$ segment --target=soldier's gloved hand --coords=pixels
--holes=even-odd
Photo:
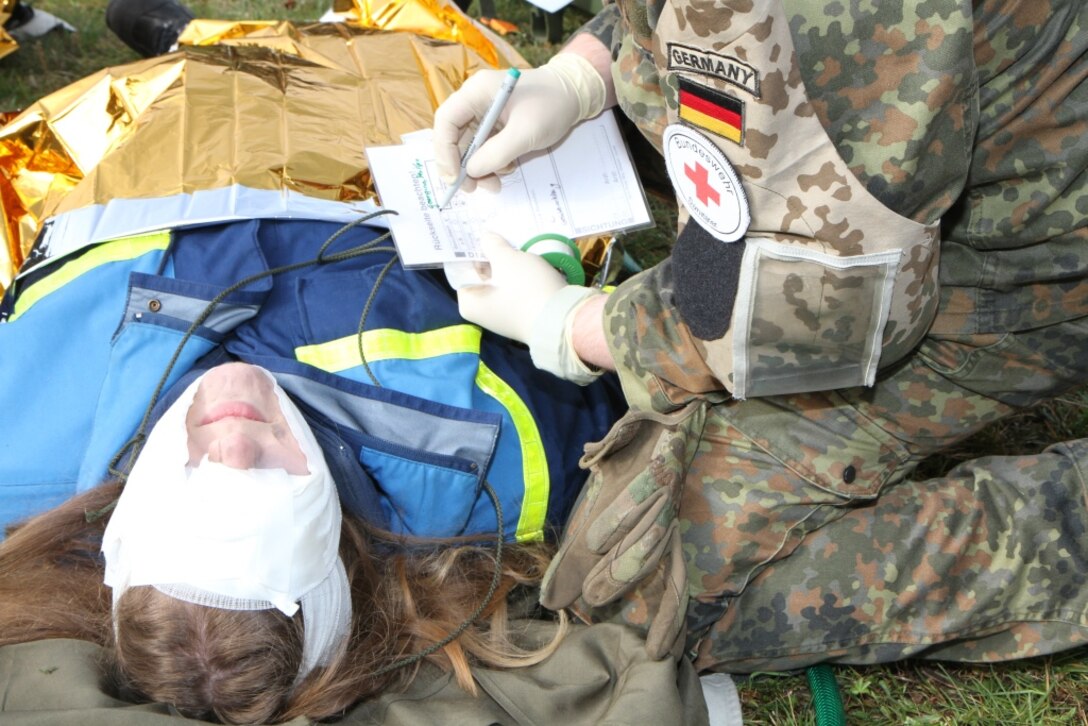
[[[570,330],[571,322],[579,306],[591,297],[601,293],[591,288],[567,284],[565,277],[540,256],[515,249],[499,235],[488,234],[481,239],[481,246],[490,266],[490,275],[483,284],[465,285],[457,290],[459,310],[464,318],[495,333],[529,345],[533,361],[537,367],[578,383],[585,384],[595,379],[600,373],[585,366],[574,353]]]
[[[602,557],[588,572],[583,582],[582,599],[590,606],[599,607],[619,599],[641,583],[651,584],[659,597],[646,637],[646,648],[652,658],[663,658],[672,650],[683,629],[689,597],[677,512],[680,486],[676,483],[656,490],[642,502],[623,512],[622,496],[606,508],[585,534],[589,550]],[[626,505],[634,503],[627,497]]]
[[[524,154],[549,147],[563,137],[578,122],[596,116],[604,107],[606,92],[604,80],[586,59],[577,54],[560,52],[541,67],[523,71],[499,119],[501,129],[480,146],[469,160],[466,167],[467,177],[461,188],[470,192],[480,179],[493,176]],[[436,110],[434,121],[433,140],[437,169],[444,178],[453,179],[458,173],[462,149],[468,145],[476,126],[486,113],[506,75],[505,71],[484,70],[474,74]]]
[[[591,477],[571,516],[558,551],[544,576],[540,602],[552,610],[571,606],[579,599],[590,607],[599,607],[618,600],[639,588],[650,605],[656,607],[647,635],[647,651],[657,659],[671,652],[681,636],[689,595],[677,517],[686,472],[705,420],[704,404],[696,402],[674,413],[630,412],[601,443],[588,446],[582,465],[592,468]]]

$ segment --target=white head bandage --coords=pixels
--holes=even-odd
[[[348,638],[351,618],[350,592],[344,567],[338,555],[341,515],[336,488],[320,448],[300,412],[272,378],[276,396],[290,428],[305,455],[309,474],[293,476],[282,469],[236,469],[204,460],[199,466],[190,468],[185,419],[203,375],[169,407],[152,430],[132,470],[104,534],[102,549],[106,561],[105,584],[113,589],[114,606],[128,587],[150,585],[170,596],[204,606],[238,610],[278,609],[290,617],[302,606],[304,622],[303,658],[299,681],[316,665],[328,664]]]

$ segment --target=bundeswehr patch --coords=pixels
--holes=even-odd
[[[744,236],[750,223],[750,213],[746,197],[736,174],[723,153],[712,141],[697,131],[682,124],[671,124],[664,130],[663,147],[666,167],[679,201],[700,224],[714,237],[724,242],[734,242]]]
[[[682,120],[742,145],[744,122],[744,103],[738,99],[710,88],[695,83],[681,76],[679,80],[679,116]]]
[[[760,78],[756,68],[734,57],[670,42],[668,46],[668,70],[693,72],[716,78],[745,90],[756,98],[760,98]]]

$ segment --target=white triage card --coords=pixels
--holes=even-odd
[[[517,247],[540,233],[557,233],[573,238],[652,226],[653,222],[641,184],[611,110],[576,126],[561,142],[545,151],[520,158],[512,172],[501,176],[502,190],[493,193],[480,189],[470,192],[459,191],[444,210],[436,208],[448,189],[437,173],[429,129],[404,136],[402,144],[367,148],[368,161],[382,207],[399,213],[387,217],[402,263],[407,267],[434,267],[448,262],[469,261],[483,258],[477,245],[482,232],[496,232]]]

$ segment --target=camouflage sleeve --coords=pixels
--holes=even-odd
[[[729,394],[704,360],[704,343],[693,336],[685,323],[680,319],[673,298],[672,262],[668,259],[653,268],[640,273],[618,286],[610,296],[605,309],[605,326],[606,336],[628,404],[634,410],[673,411],[699,396],[717,402],[729,398]]]
[[[611,51],[614,59],[616,55],[618,45],[622,38],[622,30],[621,19],[618,6],[612,2],[607,2],[600,12],[575,31],[575,35],[585,33],[592,35]]]
[[[791,16],[791,27],[815,111],[854,173],[878,200],[903,215],[925,223],[942,220],[940,329],[972,331],[1020,329],[1086,314],[1088,303],[1065,287],[1085,274],[1084,170],[1088,149],[1083,143],[1088,105],[1086,77],[1088,5],[1072,0],[1027,5],[996,0],[974,6],[957,5],[954,19],[918,26],[914,17],[885,17],[888,7],[854,13],[849,29],[837,18]],[[673,297],[675,271],[668,262],[621,285],[606,309],[606,332],[628,396],[635,406],[669,410],[692,396],[721,395],[721,384],[706,361],[706,345],[683,323]],[[864,79],[878,86],[893,77],[897,94],[863,93],[843,79]],[[844,53],[844,32],[867,39],[866,54]],[[908,32],[908,43],[886,29]],[[795,10],[804,2],[786,3]]]
[[[1029,4],[992,0],[976,7],[977,121],[968,189],[944,220],[941,269],[941,310],[934,327],[937,332],[949,334],[1030,330],[1088,314],[1088,222],[1088,50],[1088,4],[1080,0],[1058,0]]]

